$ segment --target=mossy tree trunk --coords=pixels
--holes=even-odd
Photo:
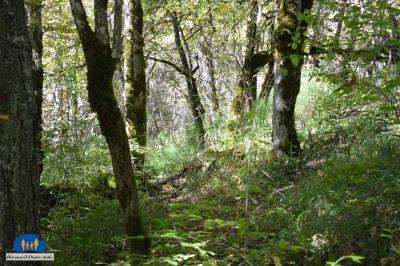
[[[40,135],[37,118],[40,114],[36,104],[35,90],[36,86],[32,71],[33,64],[32,53],[27,26],[26,13],[23,0],[15,0],[11,1],[0,1],[0,129],[0,265],[15,265],[5,261],[5,252],[12,252],[14,239],[21,234],[34,232],[38,234],[40,229],[39,208],[39,186],[40,180],[38,136]]]
[[[133,147],[131,153],[134,161],[135,169],[135,173],[142,173],[145,157],[143,147],[146,147],[147,123],[147,114],[146,110],[147,104],[146,67],[144,55],[143,22],[143,10],[141,0],[130,0],[128,4],[128,11],[130,18],[127,22],[130,22],[128,33],[125,39],[125,47],[126,77],[125,81],[126,97],[126,108],[127,112],[126,117],[128,128],[128,138],[136,141],[139,146],[139,149]],[[145,183],[145,181],[142,174],[142,183]]]
[[[252,67],[251,68],[253,56],[258,52],[259,44],[259,40],[257,32],[258,31],[257,18],[258,14],[259,6],[258,0],[251,0],[249,3],[250,10],[249,15],[247,22],[246,39],[246,45],[245,56],[241,74],[238,84],[235,97],[232,104],[232,110],[238,117],[242,116],[245,112],[250,110],[253,104],[257,97],[257,86],[256,69]]]
[[[110,46],[110,41],[107,17],[107,0],[94,0],[95,26],[95,31],[93,32],[89,25],[85,11],[81,0],[70,0],[70,5],[83,48],[84,53],[87,65],[88,96],[91,109],[97,113],[101,131],[107,142],[111,156],[115,179],[116,179],[117,195],[123,214],[126,233],[128,237],[128,246],[131,251],[141,253],[148,253],[149,241],[143,226],[139,210],[137,189],[133,174],[134,173],[124,119],[118,106],[118,103],[114,93],[112,83],[115,70],[115,61],[112,55],[112,50]]]
[[[300,150],[300,145],[295,126],[295,107],[297,96],[300,90],[301,74],[304,59],[303,46],[305,38],[304,34],[308,26],[305,19],[300,19],[299,15],[311,10],[313,4],[313,0],[282,0],[278,6],[278,10],[277,21],[274,34],[274,56],[275,60],[274,77],[273,119],[272,117],[273,130],[272,139],[274,152],[279,155],[283,153],[291,155],[297,154]]]

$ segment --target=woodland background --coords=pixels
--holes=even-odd
[[[35,114],[41,116],[41,138],[37,161],[42,163],[40,186],[32,192],[40,195],[40,232],[48,244],[48,251],[55,252],[56,265],[399,265],[400,257],[400,105],[400,3],[396,0],[316,0],[312,1],[214,0],[124,0],[71,0],[25,1],[33,62],[37,68],[32,75],[34,85],[36,72],[42,75],[41,108]],[[0,127],[9,120],[0,104]],[[124,133],[129,141],[129,154],[124,153]],[[86,26],[82,6],[92,33]],[[10,134],[0,128],[0,136]]]

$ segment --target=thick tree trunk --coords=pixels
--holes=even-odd
[[[275,50],[274,55],[275,59],[274,78],[273,119],[272,117],[273,130],[272,139],[274,152],[279,155],[283,153],[286,154],[297,154],[300,150],[300,145],[295,126],[295,116],[294,116],[296,100],[300,89],[301,75],[301,71],[303,63],[303,53],[304,33],[307,27],[307,22],[298,18],[298,13],[303,13],[307,10],[311,10],[313,2],[312,0],[286,0],[281,2],[278,11],[277,24],[275,28],[274,44]],[[297,47],[293,49],[293,38],[297,43]]]
[[[129,25],[128,35],[125,39],[126,82],[125,84],[127,97],[126,102],[126,107],[127,113],[126,117],[128,126],[128,138],[136,140],[138,145],[141,147],[146,147],[147,125],[147,114],[146,110],[147,104],[146,67],[144,55],[143,22],[143,10],[141,0],[131,0],[129,4],[130,26]],[[132,156],[134,160],[135,172],[138,173],[142,172],[145,158],[144,152],[140,149],[132,148]],[[141,181],[145,184],[145,179]]]
[[[14,239],[21,234],[31,232],[39,233],[40,226],[39,213],[39,178],[40,174],[37,139],[39,135],[37,124],[38,110],[36,106],[34,79],[32,75],[32,53],[27,26],[27,21],[23,0],[14,0],[12,1],[0,1],[0,128],[0,265],[8,265],[5,261],[5,252],[12,251]]]
[[[191,60],[190,54],[186,55],[183,43],[186,43],[178,20],[177,14],[174,12],[170,14],[174,30],[175,43],[179,54],[182,65],[182,74],[184,74],[187,86],[188,92],[188,98],[191,111],[193,116],[195,120],[195,125],[198,131],[200,139],[200,145],[204,148],[205,136],[205,129],[203,120],[205,115],[205,110],[201,102],[196,83],[196,78],[195,80],[194,74],[197,69],[194,69]],[[189,52],[189,49],[186,44],[187,52]]]
[[[131,251],[142,253],[147,253],[150,244],[143,226],[139,210],[138,199],[138,195],[135,181],[133,177],[133,169],[125,123],[117,102],[112,85],[113,76],[115,71],[115,61],[112,56],[112,51],[109,42],[107,15],[107,0],[95,0],[95,21],[96,29],[94,33],[89,25],[83,5],[81,0],[70,0],[71,7],[74,18],[82,44],[87,65],[88,93],[89,101],[91,108],[97,115],[102,133],[106,140],[110,151],[117,189],[117,195],[123,214],[126,233],[128,237],[128,246]]]
[[[28,10],[29,30],[29,34],[32,51],[33,65],[33,69],[32,74],[35,93],[36,101],[37,111],[34,124],[35,128],[37,144],[39,152],[39,156],[40,172],[41,173],[43,169],[43,165],[42,161],[44,156],[44,153],[41,148],[42,117],[43,88],[43,69],[42,65],[43,43],[42,18],[42,0],[31,0],[27,5]]]

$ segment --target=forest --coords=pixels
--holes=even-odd
[[[367,265],[400,266],[400,0],[32,0],[0,0],[0,266],[17,265],[236,265],[273,266],[294,265],[325,266]]]

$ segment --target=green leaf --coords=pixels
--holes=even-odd
[[[294,66],[298,66],[298,65],[300,61],[300,56],[297,54],[291,54],[290,57],[290,59],[292,63]]]
[[[348,258],[349,258],[354,262],[358,263],[362,263],[362,260],[365,258],[361,256],[348,256]]]
[[[304,20],[305,20],[307,24],[312,24],[314,20],[314,19],[313,15],[309,14],[310,15],[305,16]]]
[[[341,265],[335,262],[327,262],[326,265],[329,266],[339,266]]]
[[[6,121],[10,120],[10,116],[5,114],[0,114],[0,121]]]
[[[382,234],[379,236],[384,237],[390,239],[392,239],[392,235]]]
[[[175,261],[171,259],[167,258],[166,259],[165,257],[164,262],[166,262],[170,265],[175,265],[173,266],[178,265],[178,262]]]
[[[276,256],[271,256],[271,257],[273,261],[275,266],[282,266],[282,264],[280,258]]]
[[[116,184],[114,179],[108,179],[107,182],[109,187],[115,189],[116,189]]]

